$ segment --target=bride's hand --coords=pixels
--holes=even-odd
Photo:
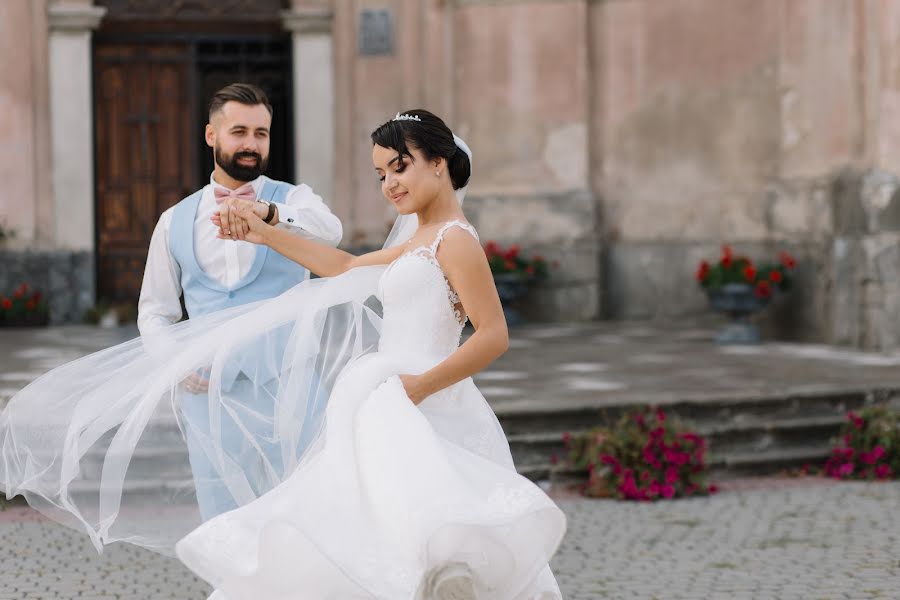
[[[257,244],[266,244],[266,235],[273,226],[265,224],[257,214],[255,206],[242,203],[231,206],[223,206],[219,213],[215,214],[212,218],[213,223],[219,226],[218,239],[238,239]]]
[[[431,394],[426,390],[421,376],[413,375],[399,375],[400,382],[403,386],[406,393],[415,406],[419,404]]]
[[[265,216],[265,211],[261,215],[258,211],[263,210],[263,205],[257,202],[238,198],[227,198],[222,201],[218,210],[211,219],[216,226],[220,228],[221,233],[233,240],[243,240],[249,229],[248,225],[241,219],[237,217],[236,208],[248,208],[253,209],[261,217]],[[255,207],[259,204],[259,209]]]

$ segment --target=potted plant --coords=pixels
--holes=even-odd
[[[717,491],[717,486],[707,484],[706,440],[676,420],[669,418],[661,408],[643,407],[626,411],[613,427],[596,427],[586,432],[575,434],[564,433],[563,439],[567,450],[569,463],[574,469],[587,471],[588,479],[581,491],[586,496],[628,500],[649,501],[710,494]]]
[[[519,312],[514,308],[514,304],[526,294],[530,285],[545,278],[548,274],[549,269],[546,261],[541,255],[534,255],[530,258],[523,257],[519,245],[511,245],[507,249],[493,241],[488,241],[484,248],[508,325],[517,325],[524,321]]]
[[[755,265],[748,257],[734,255],[731,246],[723,245],[720,260],[713,265],[704,260],[699,264],[695,278],[706,293],[712,308],[728,315],[732,321],[717,335],[717,342],[725,344],[736,344],[759,343],[761,338],[758,328],[748,321],[749,316],[766,307],[775,293],[788,290],[791,283],[791,274],[796,265],[794,258],[786,252],[780,252],[778,262]]]
[[[900,414],[886,406],[881,405],[865,408],[859,413],[851,411],[847,414],[847,420],[840,433],[824,466],[824,472],[826,476],[837,479],[883,480],[896,478],[900,472]]]
[[[9,295],[0,296],[0,326],[43,326],[49,323],[49,309],[46,301],[40,291],[32,290],[28,283],[22,283]]]

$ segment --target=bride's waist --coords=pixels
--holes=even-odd
[[[378,348],[378,354],[385,358],[389,357],[394,358],[407,364],[411,367],[418,366],[426,370],[443,361],[452,354],[455,348],[442,348],[426,347],[417,345],[400,343],[386,343],[383,339]]]

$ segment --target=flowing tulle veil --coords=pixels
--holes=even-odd
[[[378,348],[382,311],[376,291],[384,266],[356,268],[337,277],[307,280],[278,297],[187,320],[160,331],[76,360],[41,376],[14,396],[0,415],[0,489],[9,497],[21,494],[35,508],[56,521],[87,532],[99,552],[104,545],[121,540],[172,556],[175,542],[201,523],[186,435],[194,435],[193,453],[201,452],[214,471],[208,475],[237,507],[248,503],[280,483],[319,448],[325,405],[335,382],[347,364]],[[418,226],[415,215],[398,217],[384,247],[391,247],[408,241]],[[180,382],[195,372],[209,374],[209,394],[197,397],[186,392]],[[200,428],[184,415],[187,404],[204,415],[204,426]],[[454,135],[459,148],[472,158],[467,145]],[[456,192],[461,203],[465,195],[464,187]]]

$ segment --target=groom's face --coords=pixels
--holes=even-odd
[[[208,145],[214,149],[215,163],[228,175],[236,180],[244,182],[252,181],[261,175],[266,169],[269,156],[271,116],[264,105],[248,105],[232,101],[226,103],[221,110],[211,115],[211,120],[206,129],[206,140]]]

